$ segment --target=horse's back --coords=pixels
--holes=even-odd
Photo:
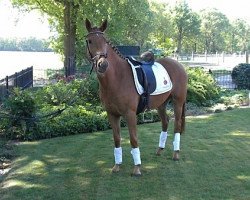
[[[156,62],[157,62],[164,66],[164,67],[167,71],[168,72],[170,77],[173,82],[178,81],[176,80],[183,82],[183,83],[187,82],[187,74],[183,65],[177,61],[171,58],[167,57],[165,58],[161,58],[156,60]]]
[[[184,67],[182,64],[175,60],[167,57],[168,58],[162,58],[155,61],[158,62],[164,66],[168,73],[172,82],[173,86],[172,90],[171,91],[171,96],[182,99],[182,101],[185,101],[187,92],[187,87],[188,77]]]

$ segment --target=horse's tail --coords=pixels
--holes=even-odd
[[[181,133],[184,133],[185,129],[185,116],[186,108],[186,104],[184,101],[182,108],[181,123]]]

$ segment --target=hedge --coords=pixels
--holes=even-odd
[[[95,76],[90,76],[81,80],[73,80],[72,82],[68,83],[64,81],[60,81],[54,85],[50,85],[34,91],[32,90],[25,90],[15,89],[13,93],[3,102],[2,110],[9,115],[16,116],[13,118],[6,118],[0,122],[0,127],[4,136],[11,139],[34,140],[89,132],[106,130],[110,128],[108,121],[106,112],[103,109],[98,97],[98,84]],[[212,77],[201,69],[186,68],[189,76],[187,101],[199,105],[211,105],[219,96],[219,89],[216,85]],[[39,116],[43,116],[56,110],[64,108],[66,105],[67,109],[58,116],[53,118],[39,120]],[[146,118],[151,118],[152,113],[153,122],[160,121],[156,111],[151,111],[150,113],[146,113]],[[144,123],[142,113],[138,117],[138,124]],[[121,120],[121,125],[126,126],[125,120]]]

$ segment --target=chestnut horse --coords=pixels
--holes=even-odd
[[[104,32],[107,27],[107,20],[103,21],[100,27],[93,27],[87,18],[85,23],[88,33],[86,39],[87,51],[93,65],[93,69],[96,73],[99,81],[100,93],[100,99],[107,112],[108,118],[112,128],[114,143],[114,157],[115,163],[112,172],[118,172],[122,163],[122,153],[120,129],[120,121],[121,115],[126,120],[128,127],[130,139],[130,143],[132,148],[131,152],[134,162],[134,167],[132,175],[139,176],[141,175],[140,167],[141,165],[141,160],[136,128],[137,122],[137,109],[140,96],[137,92],[135,87],[131,68],[126,58],[123,57],[119,52],[106,38]],[[150,96],[148,108],[151,109],[157,109],[162,123],[162,129],[159,140],[159,147],[156,154],[160,155],[161,151],[164,149],[168,134],[167,132],[169,119],[166,113],[166,104],[171,98],[174,108],[174,113],[175,117],[174,124],[173,160],[179,160],[180,142],[180,135],[183,133],[185,124],[185,106],[187,90],[187,75],[182,65],[173,59],[167,58],[162,58],[157,60],[168,72],[173,85],[172,89],[168,92],[158,95]]]

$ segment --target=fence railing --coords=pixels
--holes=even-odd
[[[8,95],[10,89],[14,87],[19,87],[23,89],[34,86],[33,85],[33,66],[32,66],[28,68],[16,73],[9,76],[7,76],[3,79],[0,80],[0,99]]]
[[[237,64],[242,63],[248,63],[249,59],[249,55],[246,51],[245,53],[238,53],[231,54],[221,53],[209,54],[205,53],[203,54],[175,54],[174,53],[173,58],[181,62],[186,63],[191,66],[198,66],[202,65],[206,68],[211,69],[225,69],[232,70]]]

